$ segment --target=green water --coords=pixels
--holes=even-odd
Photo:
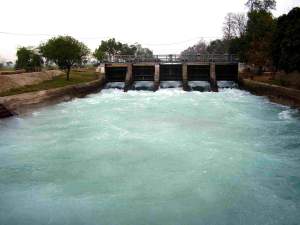
[[[157,92],[105,90],[98,94],[37,110],[27,115],[0,121],[0,225],[82,224],[103,225],[206,225],[229,224],[291,224],[295,225],[300,223],[300,117],[296,110],[270,103],[266,98],[254,96],[241,90],[229,89],[218,93],[206,92],[184,92],[178,89],[165,89]]]

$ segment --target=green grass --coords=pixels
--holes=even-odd
[[[15,71],[15,68],[11,67],[2,67],[1,66],[0,71]]]
[[[95,72],[79,72],[71,71],[70,74],[70,79],[68,82],[66,79],[66,75],[63,75],[55,77],[51,80],[48,80],[38,84],[26,86],[10,90],[6,92],[0,93],[0,97],[25,93],[30,92],[45,90],[62,87],[70,85],[73,85],[86,82],[92,81],[97,79],[98,77]]]

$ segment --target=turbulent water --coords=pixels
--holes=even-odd
[[[222,90],[218,93],[208,92],[184,92],[178,89],[163,89],[156,92],[132,91],[125,93],[120,90],[107,89],[97,94],[37,110],[27,115],[0,121],[0,224],[7,225],[76,224],[108,225],[164,225],[259,224],[278,224],[293,225],[300,223],[300,120],[298,111],[271,103],[263,97],[254,96],[244,91],[233,89]]]

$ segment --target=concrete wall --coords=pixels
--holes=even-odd
[[[273,85],[261,82],[255,81],[248,79],[240,79],[240,86],[244,89],[256,94],[268,96],[269,98],[275,102],[291,106],[300,107],[300,90],[282,87],[282,86]]]
[[[10,96],[0,97],[0,105],[2,105],[10,111],[15,114],[23,113],[35,107],[40,107],[42,106],[69,100],[75,97],[82,97],[88,94],[99,91],[102,87],[105,82],[104,76],[102,76],[97,80],[81,84],[67,86],[65,87],[46,90],[21,94]]]
[[[63,74],[63,72],[59,70],[51,70],[47,71],[37,72],[28,73],[24,73],[9,75],[1,75],[0,78],[0,93],[8,91],[12,89],[19,88],[27,85],[31,85],[40,83],[46,80],[50,80],[54,78],[52,77],[58,76]]]

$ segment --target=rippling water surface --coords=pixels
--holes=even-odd
[[[124,93],[120,90],[109,89],[87,97],[37,110],[28,115],[0,121],[0,225],[20,224],[37,225],[43,224],[148,225],[251,224],[300,224],[300,126],[299,113],[294,110],[268,102],[265,98],[254,96],[246,92],[233,89],[223,90],[219,93],[205,92],[184,92],[178,89],[167,89],[156,92],[132,91]]]

